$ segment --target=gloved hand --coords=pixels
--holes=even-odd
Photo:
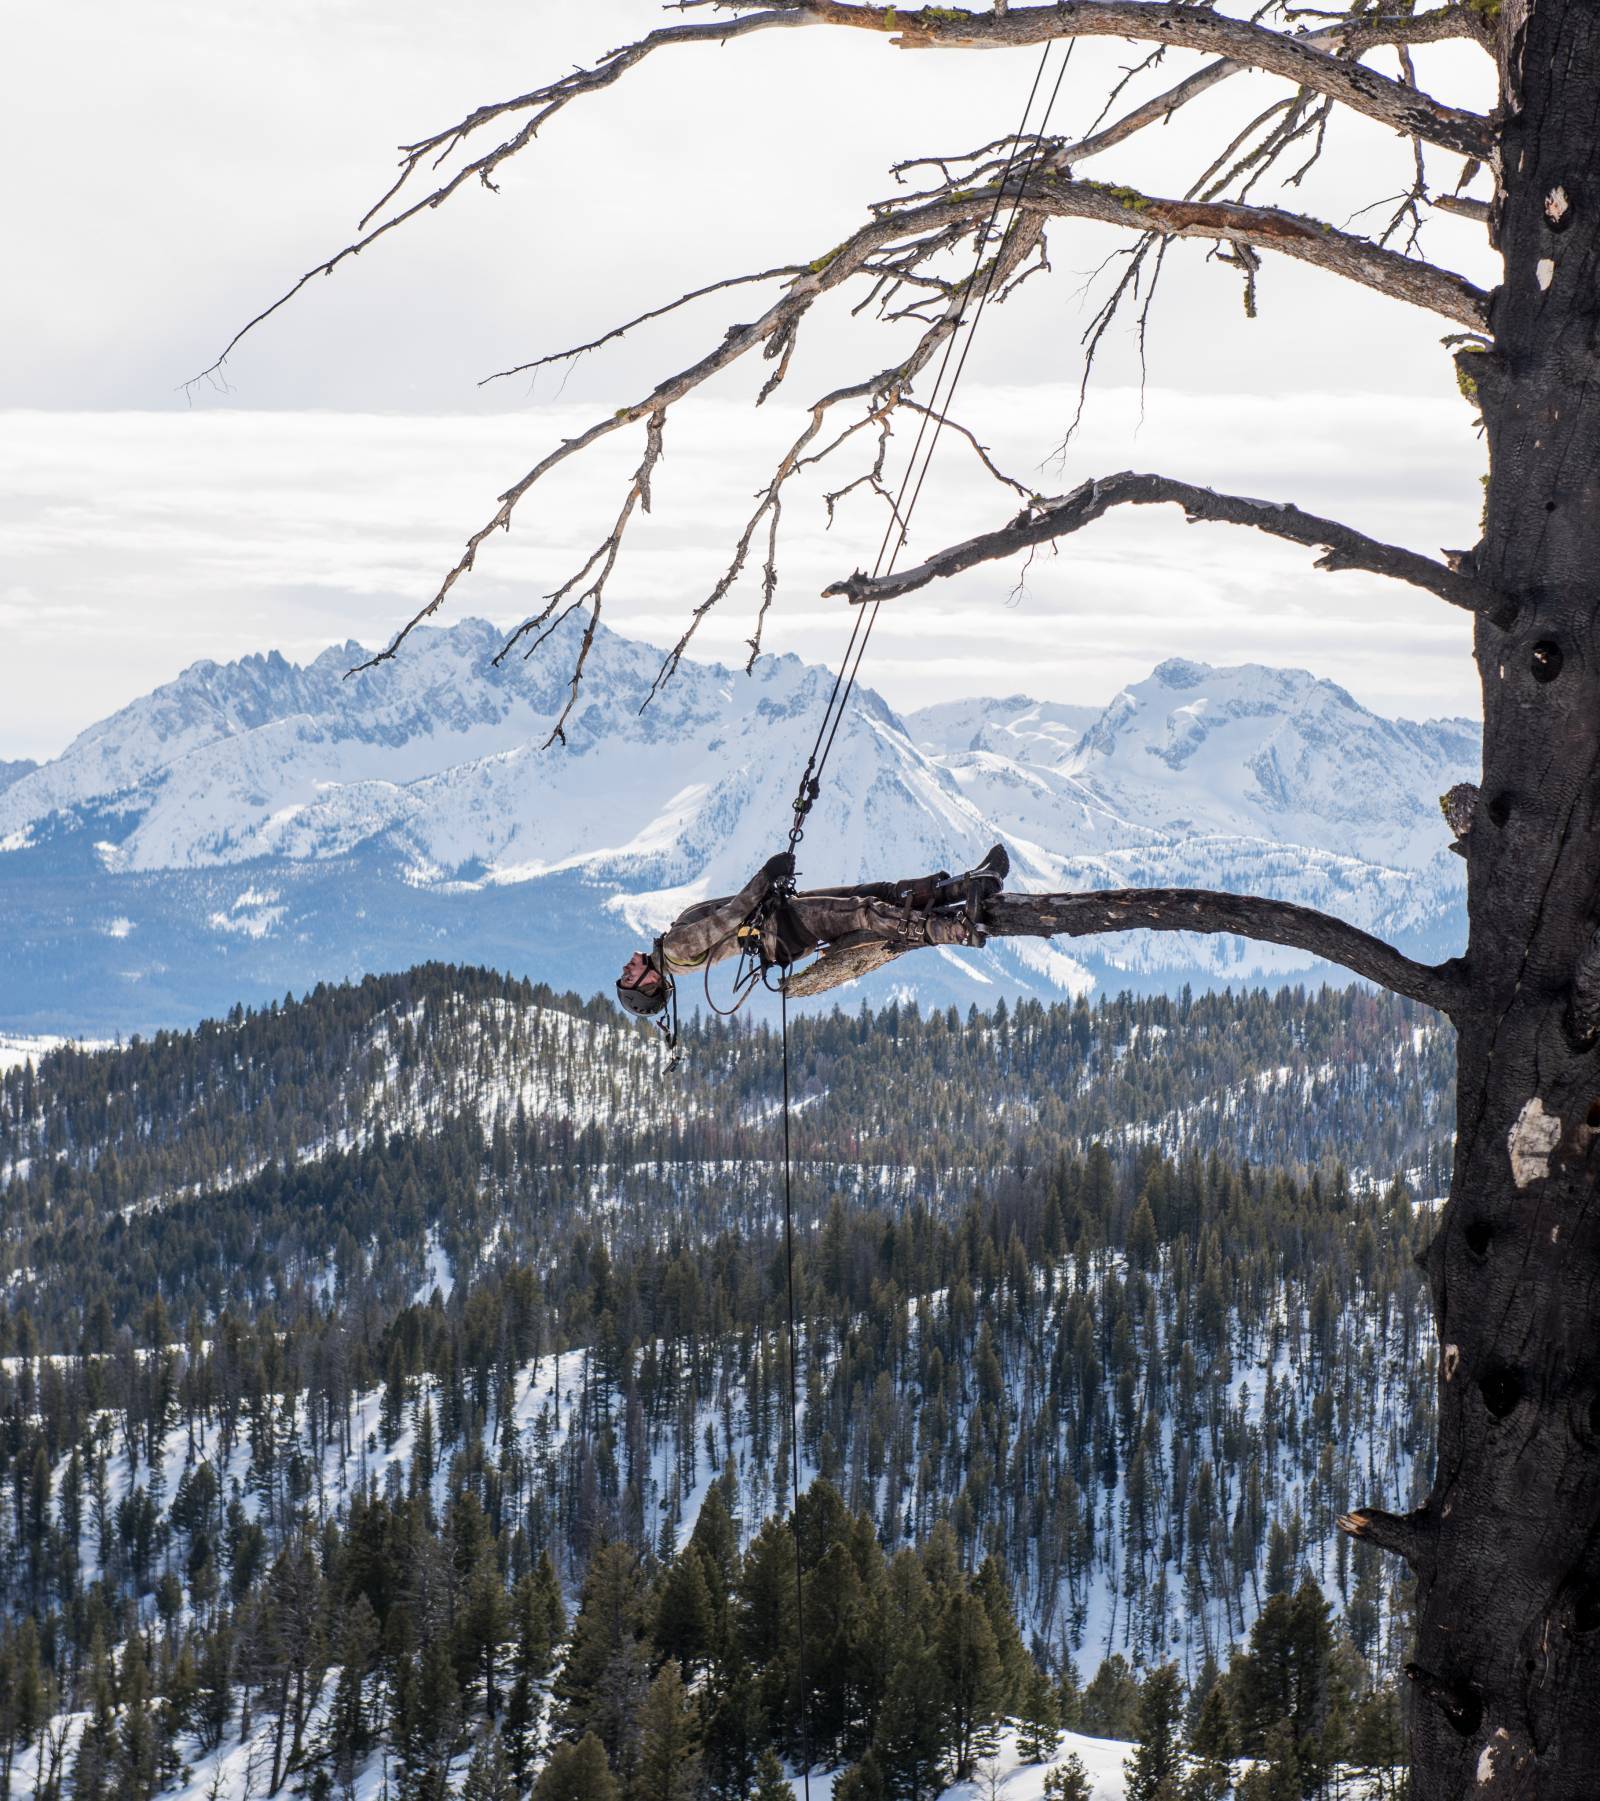
[[[770,857],[761,872],[766,881],[776,886],[793,882],[795,874],[795,860],[791,850]]]

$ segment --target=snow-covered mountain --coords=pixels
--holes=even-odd
[[[401,658],[346,682],[360,646],[335,646],[303,668],[274,653],[223,666],[206,661],[83,733],[59,758],[0,784],[0,1027],[102,1033],[182,1020],[323,980],[440,956],[487,963],[588,992],[608,982],[630,947],[694,899],[736,888],[784,839],[790,797],[833,678],[792,656],[763,661],[751,676],[688,661],[645,708],[660,652],[602,629],[564,747],[540,750],[565,696],[573,643],[561,633],[532,661],[494,668],[495,628],[474,620],[418,634]],[[826,883],[969,866],[998,835],[1013,850],[1013,885],[1035,889],[1162,882],[1257,890],[1325,907],[1433,957],[1460,943],[1464,868],[1449,852],[1436,795],[1477,768],[1478,729],[1468,721],[1390,722],[1359,707],[1344,690],[1299,671],[1167,661],[1100,711],[1018,698],[952,702],[900,719],[872,690],[857,690],[802,846],[801,878]],[[932,1001],[1279,977],[1311,970],[1303,955],[1234,941],[1163,937],[1079,942],[1066,949],[1022,942],[908,961],[881,976]]]

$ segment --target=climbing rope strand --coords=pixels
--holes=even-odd
[[[1010,214],[967,329],[961,352],[942,402],[938,395],[964,321],[949,337],[936,379],[930,407],[925,411],[873,570],[874,581],[882,573],[892,573],[900,551],[907,542],[911,521],[981,320],[1021,216],[1021,196],[1036,164],[1074,46],[1069,42],[1037,132],[1033,137],[1014,195]],[[834,696],[844,687],[836,706],[832,695],[824,722],[827,733],[819,762],[815,752],[807,767],[814,795],[841,725],[882,601],[860,609],[834,688]],[[1046,45],[1015,142],[997,189],[995,204],[981,240],[969,287],[975,282],[1010,178],[1051,46]],[[934,430],[918,471],[918,458],[930,421]],[[865,631],[861,630],[861,615],[866,615]],[[903,505],[908,487],[911,499]]]
[[[1011,212],[969,321],[958,311],[937,370],[929,410],[924,411],[873,567],[873,578],[892,568],[902,547],[979,324],[1021,215],[1021,196],[1039,153],[1071,54],[1070,42],[1013,196]],[[790,1055],[786,982],[779,981],[782,1061],[783,1213],[788,1319],[788,1398],[795,1575],[797,1665],[804,1797],[810,1801],[810,1701],[806,1674],[799,1426],[797,1317],[793,1220]],[[792,857],[803,832],[856,681],[882,602],[859,609],[796,793],[788,845]],[[1035,72],[1014,142],[996,190],[994,205],[979,240],[966,291],[969,297],[982,273],[984,248],[991,242],[1053,47],[1047,43]],[[966,331],[959,358],[951,365],[964,324]]]
[[[792,854],[799,841],[853,688],[881,602],[858,611],[796,793],[788,845]],[[958,313],[937,369],[930,409],[924,411],[874,564],[873,579],[883,572],[886,556],[890,572],[909,531],[910,518],[955,389],[953,380],[941,406],[939,397],[965,319]],[[1047,42],[1037,66],[1010,153],[996,189],[994,203],[979,239],[967,288],[969,294],[981,271],[984,249],[991,240],[1053,46]],[[971,324],[956,376],[964,366],[971,339],[1020,211],[1018,197]],[[1071,42],[1028,156],[1023,183],[1031,172],[1071,54]],[[933,415],[938,414],[933,437],[909,510],[903,508]]]
[[[1037,161],[1070,59],[1075,39],[1069,41],[1039,128],[1028,150],[1027,160],[1015,189],[1011,214],[978,301],[943,405],[936,405],[933,435],[904,515],[904,522],[889,560],[888,573],[892,573],[898,554],[907,542],[910,519],[918,500],[983,315],[1021,217],[1023,193]]]
[[[782,1096],[784,1184],[784,1233],[787,1273],[788,1321],[788,1389],[796,1601],[797,1667],[801,1717],[802,1765],[805,1801],[810,1801],[809,1776],[811,1757],[809,1722],[810,1715],[805,1656],[803,1565],[799,1512],[800,1476],[796,1298],[792,1195],[790,1067],[786,988],[779,984],[782,1055]]]

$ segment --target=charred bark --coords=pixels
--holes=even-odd
[[[1491,307],[1493,383],[1480,391],[1492,465],[1476,573],[1508,599],[1508,611],[1478,614],[1475,631],[1485,715],[1483,786],[1469,853],[1469,951],[1459,1030],[1458,1147],[1453,1191],[1425,1260],[1440,1337],[1439,1444],[1424,1541],[1411,1547],[1419,1578],[1414,1720],[1415,1790],[1421,1801],[1507,1796],[1586,1801],[1600,1792],[1600,1211],[1596,1195],[1600,1086],[1591,944],[1600,907],[1600,115],[1600,8],[1583,0],[1507,0],[1499,19],[1505,109],[1500,184],[1490,218],[1506,267]]]

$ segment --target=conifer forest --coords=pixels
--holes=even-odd
[[[61,1048],[0,1077],[0,1177],[6,1200],[0,1357],[0,1795],[93,1801],[276,1796],[668,1801],[831,1792],[840,1801],[997,1793],[1158,1800],[1402,1794],[1408,1584],[1335,1520],[1355,1503],[1404,1511],[1429,1479],[1433,1342],[1416,1257],[1451,1171],[1453,1036],[1429,1009],[1389,995],[1326,988],[924,1012],[908,1004],[792,1020],[799,1441],[790,1444],[775,1033],[750,1020],[688,1025],[677,1071],[608,1004],[437,964],[100,1051]],[[805,1492],[791,1522],[788,1476],[797,1449]]]

